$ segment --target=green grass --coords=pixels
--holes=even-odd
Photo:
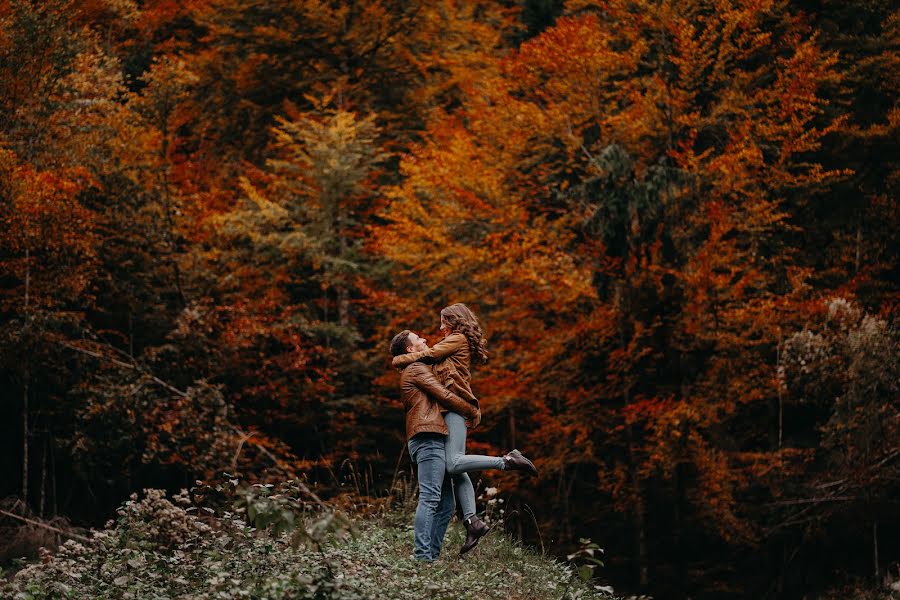
[[[553,598],[609,598],[577,579],[571,568],[544,557],[514,542],[503,534],[493,532],[481,540],[479,546],[461,559],[456,554],[464,539],[464,530],[457,521],[449,528],[441,558],[432,564],[424,564],[411,558],[412,544],[412,526],[387,525],[382,521],[364,521],[359,523],[357,535],[331,551],[362,594],[385,598],[451,598],[466,599],[487,598],[523,600]]]
[[[248,500],[217,509],[197,504],[185,493],[171,500],[158,490],[146,490],[144,499],[133,498],[118,511],[118,518],[93,535],[91,543],[69,542],[19,571],[11,581],[0,585],[0,597],[25,600],[52,598],[129,599],[363,599],[497,599],[510,600],[582,598],[609,599],[598,587],[579,579],[572,568],[521,546],[499,531],[490,532],[473,551],[460,559],[457,555],[465,534],[460,522],[450,524],[441,559],[429,564],[412,559],[412,515],[390,511],[348,520],[329,509],[301,510],[288,514],[283,496],[259,485]],[[246,519],[249,514],[267,521],[265,527],[251,527]],[[291,527],[278,527],[289,521]]]

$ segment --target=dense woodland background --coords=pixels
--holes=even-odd
[[[155,485],[174,490],[225,471],[263,482],[305,476],[325,495],[353,492],[384,497],[410,464],[403,454],[403,415],[386,346],[394,332],[410,326],[437,342],[439,308],[460,300],[475,309],[488,333],[491,362],[473,375],[485,421],[469,439],[471,452],[523,449],[542,470],[538,481],[493,474],[484,478],[506,501],[506,528],[531,543],[562,555],[588,536],[608,552],[601,577],[619,589],[669,598],[809,598],[900,578],[900,353],[898,349],[898,142],[900,138],[900,12],[890,0],[365,0],[52,0],[0,2],[0,495],[37,518],[64,516],[76,524],[101,524],[130,492]]]

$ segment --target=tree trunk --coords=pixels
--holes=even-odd
[[[575,535],[572,526],[571,511],[569,499],[572,497],[572,491],[577,478],[577,465],[573,467],[573,471],[571,479],[569,479],[563,498],[564,504],[564,530],[567,540],[571,541],[575,539]],[[565,469],[562,470],[565,474]]]
[[[23,381],[22,433],[23,437],[22,480],[22,496],[23,504],[27,505],[28,499],[28,474],[29,462],[28,451],[29,425],[28,418],[29,406],[28,399],[30,374],[26,371]],[[25,313],[27,316],[30,306],[30,249],[26,247],[25,300]]]
[[[168,260],[173,271],[174,281],[181,309],[186,306],[187,302],[182,283],[182,277],[176,256],[178,252],[176,242],[174,239],[174,223],[171,215],[172,211],[171,204],[171,200],[167,172],[164,171],[162,177],[164,207],[164,211],[166,219],[166,226],[165,237],[168,253]]]
[[[637,466],[632,435],[632,429],[630,425],[626,428],[628,441],[628,465],[632,488],[633,505],[632,510],[633,518],[635,553],[636,553],[640,588],[645,591],[649,584],[646,538],[646,529],[643,498],[641,487],[637,472]]]
[[[673,503],[673,544],[676,555],[676,574],[677,592],[680,597],[684,597],[685,586],[686,582],[686,563],[685,550],[683,547],[682,510],[685,494],[683,466],[680,462],[675,465],[674,477],[675,481],[675,500]]]
[[[349,294],[346,275],[342,272],[338,277],[337,295],[338,305],[338,321],[341,327],[348,327],[350,322],[350,311]],[[347,236],[344,230],[345,217],[343,208],[339,203],[338,222],[336,226],[339,243],[339,257],[342,262],[341,268],[344,269],[343,262],[348,260],[349,248]]]
[[[170,144],[168,128],[169,114],[167,110],[160,115],[160,130],[162,134],[162,142],[159,154],[162,166],[159,178],[162,190],[162,195],[165,223],[164,239],[167,247],[169,264],[173,271],[174,281],[181,309],[187,305],[186,297],[183,290],[182,278],[176,256],[178,251],[174,237],[174,222],[172,216],[172,205],[170,189],[168,178],[169,163],[168,156],[168,148]]]
[[[22,496],[23,504],[27,505],[28,501],[28,487],[29,483],[28,479],[29,465],[28,445],[29,439],[29,428],[28,413],[29,409],[28,394],[29,388],[27,376],[26,378],[23,389],[22,423],[23,441],[22,476]]]
[[[58,513],[57,492],[57,474],[54,447],[54,442],[51,435],[49,444],[50,452],[51,489],[52,507],[51,516],[56,517]]]
[[[338,322],[341,327],[349,327],[349,294],[346,286],[343,282],[338,284],[337,290],[338,318]]]
[[[515,412],[514,407],[510,406],[508,419],[510,440],[510,448],[516,448],[516,425]]]
[[[781,381],[779,382],[776,396],[770,399],[769,406],[770,415],[769,438],[769,446],[771,451],[782,448],[783,442],[783,393]],[[780,368],[782,357],[782,335],[779,330],[779,336],[776,348],[776,368]]]
[[[854,274],[857,274],[859,271],[861,263],[861,250],[862,238],[861,225],[862,217],[858,222],[857,227],[855,261],[855,265]]]
[[[44,440],[43,449],[41,457],[41,474],[39,498],[39,510],[38,514],[42,519],[44,516],[46,493],[47,467],[47,459],[48,443],[45,435]]]
[[[878,533],[878,523],[877,519],[873,519],[873,548],[874,570],[874,575],[877,583],[880,575],[879,562]]]
[[[26,255],[25,290],[25,312],[27,313],[29,308],[30,298],[30,249],[27,247],[25,251]]]
[[[134,338],[133,317],[133,313],[130,307],[128,313],[128,325],[129,347],[129,356],[134,357]]]

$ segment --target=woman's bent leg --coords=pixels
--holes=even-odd
[[[465,455],[465,448],[467,431],[464,418],[457,413],[449,412],[444,416],[448,431],[446,442],[446,471],[452,475],[473,471],[492,469],[505,469],[505,463],[502,457],[495,457],[480,455]]]

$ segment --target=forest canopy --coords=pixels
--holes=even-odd
[[[315,481],[324,495],[384,495],[408,469],[397,373],[390,365],[389,340],[407,327],[438,342],[440,308],[459,301],[474,309],[486,331],[490,360],[472,376],[484,417],[467,446],[477,454],[525,449],[541,469],[537,481],[487,474],[480,483],[501,489],[511,534],[564,556],[589,537],[606,549],[606,567],[597,573],[619,589],[674,598],[794,597],[900,575],[900,357],[897,241],[900,122],[900,10],[888,0],[433,0],[197,0],[0,0],[0,497],[13,498],[30,516],[99,525],[132,493],[151,486],[173,491],[232,472],[251,482]]]

